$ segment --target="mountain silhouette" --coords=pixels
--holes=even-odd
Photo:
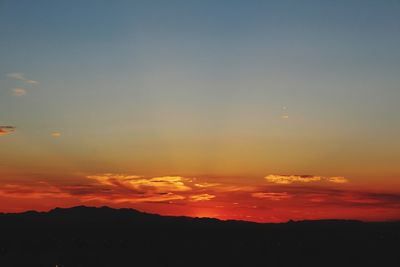
[[[133,209],[115,209],[107,207],[96,208],[92,207],[79,206],[71,208],[56,208],[48,212],[29,211],[24,213],[0,214],[0,266],[9,267],[41,267],[74,267],[164,266],[305,266],[400,266],[400,253],[398,253],[400,241],[400,222],[387,222],[371,223],[349,220],[325,220],[262,224],[242,221],[223,221],[211,218],[199,218],[164,216],[140,212]]]

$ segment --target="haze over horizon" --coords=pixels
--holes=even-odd
[[[0,212],[18,212],[32,209],[41,211],[78,205],[124,207],[165,215],[180,215],[269,222],[310,219],[352,219],[372,221],[400,220],[400,52],[400,1],[379,1],[288,1],[226,1],[180,1],[98,1],[2,0],[0,6]]]

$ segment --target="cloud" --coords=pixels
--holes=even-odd
[[[39,82],[35,80],[25,80],[26,83],[31,84],[38,84]]]
[[[126,189],[131,189],[140,192],[182,192],[191,190],[191,188],[184,183],[189,179],[184,177],[178,176],[165,176],[149,178],[145,178],[141,176],[133,175],[123,175],[107,174],[105,175],[86,176],[90,179],[95,180],[101,184],[106,185],[110,185],[116,187],[122,187]]]
[[[59,186],[60,190],[69,194],[72,196],[82,196],[95,194],[104,192],[108,192],[110,191],[104,188],[98,187],[94,186],[96,185],[91,185],[84,184],[80,185],[63,185]]]
[[[333,183],[346,183],[349,181],[346,178],[342,177],[338,176],[340,177],[327,177],[326,180]]]
[[[16,131],[16,128],[12,126],[0,126],[0,136],[1,136],[5,135],[10,134]]]
[[[3,196],[19,198],[29,198],[33,199],[46,198],[60,198],[71,197],[68,193],[62,191],[55,186],[50,185],[42,182],[37,182],[39,183],[23,185],[25,184],[5,184],[0,187],[0,196]]]
[[[207,201],[216,197],[212,192],[219,189],[211,189],[220,185],[219,183],[195,182],[196,178],[191,178],[180,176],[165,176],[147,177],[139,175],[131,175],[107,173],[108,174],[94,175],[87,176],[88,179],[92,181],[94,186],[98,186],[109,190],[108,192],[96,193],[94,197],[92,194],[84,197],[85,201],[91,200],[116,203],[122,203],[126,202],[130,203],[147,202],[165,202],[178,201],[186,199],[191,202]]]
[[[19,73],[17,72],[15,73],[11,73],[7,74],[8,77],[12,79],[22,81],[29,84],[38,84],[38,81],[29,79],[25,77],[23,73]]]
[[[51,136],[55,138],[61,137],[61,133],[59,132],[53,132],[52,131]]]
[[[306,175],[279,175],[271,174],[269,175],[264,177],[268,182],[278,184],[285,184],[300,183],[321,182],[339,183],[343,184],[348,182],[347,178],[341,177],[326,177],[322,176]]]
[[[282,109],[281,119],[289,119],[289,115],[287,111],[287,107],[285,106],[283,106]]]
[[[201,188],[205,188],[214,187],[220,185],[219,183],[211,183],[205,182],[203,183],[196,183],[195,186]]]
[[[286,192],[256,192],[251,194],[251,196],[255,198],[267,199],[269,200],[278,201],[291,198],[292,196]]]
[[[240,192],[251,192],[257,190],[258,187],[257,186],[247,185],[241,185],[229,184],[225,184],[215,189],[215,191],[227,193]]]
[[[25,80],[24,75],[23,73],[11,73],[7,74],[8,77],[13,79],[20,80]]]
[[[115,174],[109,173],[100,175],[82,176],[78,184],[70,184],[71,180],[63,180],[51,179],[45,182],[31,179],[17,182],[13,180],[0,182],[0,197],[9,198],[9,202],[17,200],[26,203],[34,202],[39,203],[84,203],[90,205],[107,205],[140,207],[149,206],[145,203],[169,205],[174,204],[185,205],[188,212],[199,207],[209,209],[225,207],[229,218],[243,219],[243,214],[254,216],[254,220],[267,221],[273,220],[271,216],[277,216],[278,220],[297,219],[339,217],[346,218],[350,215],[362,219],[361,214],[396,214],[400,207],[400,194],[396,193],[360,191],[352,190],[348,187],[339,187],[323,186],[311,182],[304,184],[279,184],[249,185],[230,183],[225,183],[219,180],[220,184],[212,187],[199,187],[195,185],[200,182],[195,178],[190,178],[182,176],[155,176],[147,177],[139,175]]]
[[[26,89],[22,88],[13,88],[12,91],[14,96],[23,96],[27,94],[27,93]]]
[[[400,207],[400,193],[375,192],[354,190],[341,189],[317,186],[312,186],[311,184],[306,186],[298,186],[294,185],[289,187],[284,185],[274,187],[275,191],[281,193],[287,193],[293,199],[293,203],[297,203],[301,205],[318,206],[323,205],[327,207],[329,206],[348,207],[360,207],[358,206],[367,207],[378,207],[382,204],[382,207]],[[256,196],[262,197],[263,195],[260,194]]]
[[[352,206],[378,206],[382,205],[386,206],[390,204],[400,208],[400,194],[390,193],[385,193],[365,192],[344,192],[340,195],[339,195],[336,201],[342,201]]]
[[[191,188],[185,185],[183,181],[185,178],[178,176],[165,176],[161,177],[156,177],[148,179],[143,179],[133,180],[129,181],[129,185],[133,186],[134,188],[152,190],[150,189],[155,189],[155,190],[160,192],[171,191],[186,191],[191,190]]]
[[[0,196],[7,197],[27,199],[67,198],[73,199],[84,202],[91,201],[98,201],[108,203],[129,203],[152,202],[168,202],[176,200],[182,200],[187,197],[170,192],[164,193],[150,191],[148,192],[129,192],[122,190],[119,188],[111,188],[96,184],[70,185],[54,185],[44,182],[38,181],[40,182],[27,182],[19,184],[8,184],[0,185]]]
[[[190,200],[195,202],[202,201],[208,201],[216,197],[214,196],[216,195],[204,194],[200,194],[198,195],[194,195],[190,196]]]
[[[127,197],[117,198],[110,200],[109,198],[99,197],[101,198],[96,197],[92,198],[83,198],[84,201],[91,201],[95,200],[99,201],[117,203],[128,203],[157,202],[168,202],[185,199],[185,197],[177,194],[171,193],[167,193],[163,194],[147,195],[136,197]]]
[[[138,178],[140,178],[143,176],[133,175],[123,175],[107,173],[108,174],[99,175],[95,175],[87,176],[88,179],[91,179],[96,181],[100,184],[105,185],[117,186],[121,183],[118,181],[125,181]]]

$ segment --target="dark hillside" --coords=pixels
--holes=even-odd
[[[29,212],[18,214],[0,214],[0,266],[8,267],[19,266],[68,267],[117,266],[233,266],[400,266],[400,222],[367,223],[355,221],[335,220],[292,222],[281,224],[261,224],[237,221],[222,221],[214,219],[201,219],[185,217],[168,217],[144,213],[129,209],[75,207],[68,209],[55,209],[47,213]]]

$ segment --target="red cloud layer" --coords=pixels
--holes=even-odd
[[[243,185],[231,183],[211,183],[202,179],[178,176],[145,177],[136,175],[103,174],[86,176],[79,184],[66,185],[46,182],[39,182],[4,184],[0,185],[0,198],[8,203],[7,207],[0,206],[4,210],[12,210],[12,201],[29,209],[35,208],[42,209],[52,203],[69,205],[73,204],[104,205],[139,208],[146,211],[172,215],[204,216],[217,217],[223,219],[242,219],[256,221],[285,221],[291,219],[311,219],[334,218],[373,220],[399,219],[400,193],[370,192],[351,190],[343,186],[343,182],[332,181],[327,178],[321,179],[316,176],[285,176],[284,179],[293,178],[298,183],[277,183],[271,184],[267,182],[263,185]],[[299,182],[299,179],[310,179],[306,182]]]

